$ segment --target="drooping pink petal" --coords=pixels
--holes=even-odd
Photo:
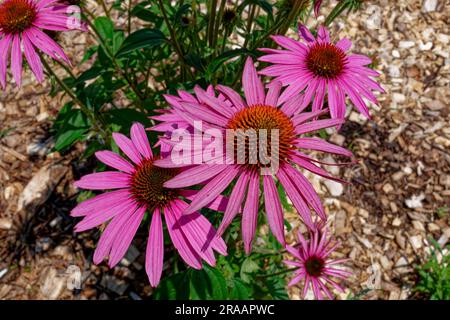
[[[56,60],[61,59],[70,65],[70,61],[60,46],[53,40],[47,35],[38,28],[31,28],[24,32],[26,32],[30,40],[36,48],[38,48]]]
[[[7,65],[10,48],[12,40],[12,36],[8,34],[9,35],[3,35],[0,40],[0,83],[4,90],[6,87],[6,79]]]
[[[303,43],[299,42],[287,37],[278,35],[274,35],[270,38],[274,41],[279,45],[298,54],[306,54],[307,52],[307,48]]]
[[[326,27],[322,26],[320,26],[318,30],[318,34],[317,41],[322,42],[330,43],[330,38],[329,33]]]
[[[163,229],[161,215],[160,211],[157,207],[153,213],[149,231],[149,235],[146,250],[146,258],[145,267],[151,286],[155,287],[159,284],[163,268],[164,252],[164,246]]]
[[[25,33],[23,34],[22,35],[22,42],[25,56],[28,63],[38,82],[42,82],[44,77],[44,74],[43,70],[42,63],[39,56],[36,52],[33,46],[26,33]]]
[[[182,230],[179,226],[174,214],[173,209],[170,205],[164,208],[165,218],[167,225],[167,229],[174,246],[178,251],[183,260],[190,266],[196,269],[201,269],[202,265],[201,258],[198,253],[196,253],[189,242],[185,237]]]
[[[115,216],[105,229],[101,236],[96,249],[94,253],[93,260],[94,264],[98,264],[102,262],[105,257],[109,254],[113,243],[115,240],[118,233],[123,227],[126,222],[129,218],[131,214],[135,212],[137,208],[137,203],[127,211],[121,213]]]
[[[130,175],[121,172],[109,171],[104,171],[106,172],[101,172],[90,174],[84,176],[73,184],[79,188],[93,190],[115,189],[120,188],[127,188],[130,183]]]
[[[294,206],[305,223],[310,229],[315,229],[314,223],[313,223],[310,210],[305,202],[296,186],[293,183],[284,168],[280,168],[278,171],[277,176],[283,186],[285,191],[287,195],[291,200]]]
[[[131,243],[142,220],[146,210],[146,207],[139,207],[135,212],[131,214],[129,219],[123,227],[119,232],[112,245],[110,254],[109,263],[110,268],[113,268],[123,258]]]
[[[223,233],[238,213],[242,205],[243,200],[245,196],[249,179],[250,176],[248,172],[244,171],[240,174],[230,196],[228,204],[226,209],[221,223],[217,231],[218,235],[222,235]]]
[[[20,35],[16,34],[17,35],[14,35],[12,40],[11,55],[11,70],[15,81],[18,86],[21,86],[22,62],[23,63],[22,57],[21,42]]]
[[[239,171],[239,168],[236,166],[231,166],[217,175],[207,184],[206,184],[193,200],[190,205],[186,212],[188,214],[199,210],[207,204],[212,202],[231,182],[235,178]]]
[[[267,219],[272,232],[279,242],[284,246],[286,245],[284,234],[284,220],[282,207],[277,188],[272,176],[268,175],[264,175],[263,178],[264,193],[265,199],[265,207],[267,215]]]
[[[242,217],[242,234],[244,245],[244,249],[246,254],[250,254],[252,249],[252,242],[255,235],[257,223],[257,219],[259,206],[259,194],[260,190],[259,179],[259,174],[253,173],[250,177],[246,201],[244,207]]]
[[[198,99],[203,103],[207,105],[227,119],[229,119],[233,114],[231,108],[228,106],[223,102],[213,96],[209,95],[200,87],[199,86],[195,86],[194,90],[196,94]]]

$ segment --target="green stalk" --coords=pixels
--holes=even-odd
[[[212,48],[213,47],[214,48],[217,42],[219,31],[220,26],[222,19],[225,6],[227,0],[221,0],[221,1],[218,14],[215,23]]]
[[[215,18],[217,5],[217,0],[212,0],[211,3],[209,12],[209,16],[207,30],[207,37],[209,45],[212,49],[213,45],[213,41],[214,25]]]

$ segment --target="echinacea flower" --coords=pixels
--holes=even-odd
[[[284,102],[300,92],[304,92],[301,108],[305,108],[312,102],[312,111],[314,112],[322,109],[326,94],[330,113],[332,118],[344,118],[346,110],[345,98],[347,95],[357,109],[364,115],[369,118],[370,114],[364,98],[375,104],[379,104],[372,91],[384,92],[380,85],[371,78],[380,74],[366,66],[372,63],[370,58],[364,55],[347,53],[353,43],[349,39],[343,38],[335,44],[331,42],[328,30],[324,26],[319,27],[317,39],[305,26],[299,25],[299,34],[307,43],[305,44],[284,36],[272,36],[273,40],[286,50],[264,48],[259,49],[267,54],[258,59],[262,61],[273,64],[261,70],[260,74],[274,77],[287,87],[280,97],[280,103]]]
[[[332,277],[343,279],[348,277],[352,274],[346,270],[335,268],[339,264],[348,261],[348,259],[338,259],[334,260],[330,258],[331,253],[336,249],[339,243],[328,239],[328,230],[322,230],[310,231],[310,238],[308,242],[299,231],[298,233],[299,243],[299,248],[286,246],[287,251],[294,256],[295,260],[285,260],[284,263],[298,268],[294,273],[294,276],[287,286],[292,286],[304,280],[303,294],[303,298],[305,298],[310,287],[311,287],[316,299],[323,299],[324,294],[330,299],[334,298],[327,286],[331,286],[341,292],[345,291]]]
[[[244,130],[253,129],[258,132],[262,129],[268,130],[267,135],[271,136],[272,129],[279,132],[279,171],[272,174],[262,174],[261,169],[266,167],[259,159],[256,163],[250,162],[250,145],[246,145],[244,162],[240,163],[203,163],[195,164],[164,184],[167,188],[180,188],[205,183],[200,192],[195,196],[187,209],[187,213],[198,210],[222,193],[225,189],[235,181],[218,233],[222,234],[242,208],[242,235],[246,252],[250,253],[256,229],[260,193],[264,194],[264,200],[268,223],[273,233],[280,243],[285,244],[284,231],[284,218],[275,178],[280,182],[288,196],[307,225],[314,228],[309,206],[314,209],[322,219],[327,219],[319,197],[310,183],[293,165],[297,165],[322,176],[336,180],[324,170],[314,164],[315,160],[296,149],[308,149],[334,153],[351,157],[352,152],[317,138],[303,136],[304,134],[343,123],[342,119],[313,120],[328,110],[323,110],[298,114],[301,101],[296,97],[280,105],[279,96],[282,84],[276,81],[270,84],[267,95],[251,59],[247,58],[242,81],[246,102],[231,88],[221,85],[217,86],[217,90],[227,99],[226,103],[196,86],[195,90],[197,103],[193,100],[189,104],[181,99],[168,99],[171,109],[171,118],[161,124],[156,127],[167,129],[176,124],[178,117],[182,118],[180,125],[188,124],[193,128],[195,120],[202,121],[202,130],[213,128],[226,134],[227,130]],[[176,167],[170,156],[154,163],[162,167]],[[274,147],[269,140],[268,150]],[[261,176],[263,188],[261,193],[260,186]],[[199,150],[195,149],[194,154]]]
[[[13,77],[17,85],[21,86],[21,78],[24,54],[29,66],[39,82],[42,82],[44,74],[41,59],[36,50],[39,50],[56,60],[62,60],[69,64],[71,63],[61,47],[44,32],[42,30],[64,31],[76,29],[84,29],[79,20],[75,21],[71,11],[70,6],[59,3],[58,0],[4,0],[0,2],[0,83],[4,89],[6,86],[6,74],[8,62],[8,56],[10,55],[10,64]]]
[[[71,216],[85,218],[74,227],[77,232],[88,230],[109,221],[100,239],[92,259],[96,265],[109,255],[109,267],[114,267],[124,256],[146,212],[152,214],[146,253],[146,270],[151,286],[158,286],[163,267],[164,245],[162,215],[166,223],[169,235],[175,247],[184,261],[193,268],[201,269],[203,260],[214,267],[215,262],[214,250],[226,256],[226,246],[222,238],[215,236],[215,230],[207,219],[197,212],[183,213],[188,205],[183,198],[189,199],[196,194],[196,190],[168,189],[162,185],[178,173],[179,169],[156,167],[153,162],[159,158],[154,156],[142,124],[134,123],[131,129],[131,139],[120,133],[113,133],[114,140],[131,162],[111,151],[100,151],[95,154],[101,162],[120,171],[106,171],[86,175],[74,183],[79,188],[93,190],[101,190],[118,189],[94,197],[81,203],[71,211]],[[207,203],[207,207],[216,210],[223,210],[225,199],[220,196]]]

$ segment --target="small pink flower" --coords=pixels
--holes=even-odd
[[[303,294],[303,298],[305,298],[310,287],[312,288],[314,295],[317,299],[323,299],[323,292],[329,299],[333,299],[333,295],[327,287],[327,284],[344,293],[344,289],[330,277],[345,279],[351,275],[351,272],[333,267],[348,260],[349,259],[341,259],[333,260],[329,258],[330,254],[336,249],[339,244],[338,242],[333,243],[328,237],[328,232],[326,229],[323,231],[310,231],[310,238],[308,242],[299,231],[298,236],[300,243],[300,248],[295,248],[290,246],[286,246],[287,251],[292,254],[296,260],[292,261],[288,260],[283,261],[288,265],[299,268],[294,273],[294,278],[289,282],[288,286],[292,286],[303,280],[304,281]]]
[[[29,66],[39,82],[42,82],[44,74],[41,61],[36,49],[40,50],[51,57],[56,60],[62,60],[69,64],[69,60],[60,46],[45,33],[41,30],[65,31],[75,29],[85,29],[81,24],[77,25],[73,25],[74,17],[69,16],[69,6],[60,3],[56,0],[5,0],[0,3],[0,83],[4,89],[6,86],[6,75],[9,52],[11,59],[11,66],[12,74],[17,85],[21,86],[21,76],[23,63],[23,59],[22,55],[24,54]]]
[[[160,280],[163,266],[164,246],[162,216],[164,216],[170,238],[184,261],[190,266],[196,269],[202,269],[202,260],[213,266],[216,262],[214,250],[226,256],[227,250],[223,239],[215,236],[216,232],[208,220],[197,212],[184,213],[188,205],[183,198],[189,199],[195,196],[198,190],[168,189],[162,185],[181,171],[171,168],[161,168],[154,165],[154,161],[159,158],[154,156],[144,128],[141,124],[135,123],[131,129],[131,139],[119,133],[113,133],[114,141],[131,161],[131,163],[112,151],[98,151],[95,156],[102,162],[120,171],[106,171],[86,175],[74,183],[79,188],[92,190],[119,189],[96,196],[81,203],[71,211],[71,216],[85,218],[75,226],[75,231],[80,232],[91,229],[110,220],[100,239],[93,258],[95,264],[99,264],[105,257],[109,255],[109,267],[114,267],[124,256],[146,212],[152,215],[146,254],[146,269],[151,286],[157,286]],[[226,199],[219,196],[205,205],[214,210],[223,210],[226,205]]]
[[[281,184],[287,195],[307,225],[314,229],[310,207],[325,221],[326,216],[319,197],[310,183],[302,173],[296,169],[295,165],[327,178],[338,180],[316,165],[316,161],[297,149],[310,149],[352,157],[352,152],[317,138],[305,137],[303,135],[317,130],[342,124],[343,120],[339,119],[313,120],[328,110],[312,112],[298,113],[301,101],[296,97],[282,104],[279,99],[281,83],[276,81],[269,84],[266,92],[250,57],[245,64],[242,80],[246,101],[231,88],[222,85],[216,86],[220,94],[217,98],[212,90],[205,91],[199,87],[195,87],[196,98],[181,91],[179,97],[165,96],[172,109],[162,115],[153,118],[164,122],[152,128],[166,132],[178,127],[194,127],[194,121],[202,121],[202,127],[204,131],[210,128],[218,129],[226,138],[226,130],[266,129],[269,137],[272,129],[279,130],[279,171],[271,175],[261,175],[260,170],[264,165],[260,163],[249,163],[248,158],[249,150],[245,150],[246,158],[245,163],[207,163],[195,164],[164,184],[169,188],[180,188],[205,183],[204,187],[192,200],[186,213],[194,212],[219,195],[230,185],[235,182],[222,222],[218,230],[219,235],[223,233],[237,215],[242,211],[242,235],[246,252],[250,254],[256,230],[260,194],[264,195],[265,208],[269,225],[274,235],[280,243],[285,244],[283,211],[276,184],[277,179]],[[156,165],[163,167],[177,166],[168,158],[156,161]],[[194,153],[203,151],[194,149]],[[262,192],[259,181],[262,180]]]
[[[269,54],[259,57],[260,61],[268,62],[274,64],[259,71],[262,75],[273,76],[287,88],[280,97],[281,104],[297,94],[304,91],[303,101],[301,107],[305,108],[312,102],[312,111],[317,111],[322,109],[324,102],[325,94],[327,94],[328,104],[332,118],[344,118],[346,110],[345,98],[347,95],[360,112],[369,118],[370,114],[364,98],[375,104],[379,104],[372,91],[384,92],[380,85],[370,77],[379,77],[379,73],[367,67],[372,61],[365,55],[347,53],[353,43],[346,38],[342,39],[335,44],[331,42],[328,30],[321,25],[316,39],[305,26],[299,25],[299,36],[306,40],[307,45],[284,36],[272,36],[272,39],[286,50],[264,48],[260,50]]]

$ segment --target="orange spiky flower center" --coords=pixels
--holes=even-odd
[[[131,178],[131,192],[134,198],[139,204],[147,206],[150,209],[161,208],[165,207],[168,203],[177,198],[179,194],[178,190],[165,188],[164,183],[174,177],[179,171],[178,169],[170,168],[161,168],[154,165],[154,159],[145,159],[137,167]]]
[[[308,69],[315,75],[321,77],[332,79],[337,77],[343,73],[344,67],[346,63],[346,56],[343,50],[330,43],[315,43],[310,49],[306,59],[306,64]]]
[[[10,34],[15,34],[20,33],[29,28],[33,23],[37,17],[37,13],[35,5],[31,1],[27,0],[6,0],[0,4],[0,29],[3,33]]]
[[[255,105],[243,109],[235,114],[233,118],[229,121],[227,128],[235,130],[235,137],[234,141],[235,151],[235,159],[238,155],[239,150],[245,150],[245,165],[255,167],[263,167],[267,164],[262,164],[258,156],[257,163],[251,161],[251,156],[258,152],[260,147],[263,142],[266,147],[266,154],[270,157],[278,157],[278,161],[285,161],[288,157],[294,148],[293,145],[295,138],[295,128],[288,116],[277,108],[272,106],[262,105]],[[256,150],[251,142],[252,137],[248,134],[252,132],[256,133],[255,137],[259,147]],[[272,137],[272,130],[277,130],[278,137],[278,141],[277,145],[273,144]],[[239,149],[238,142],[240,141],[244,143],[243,148]],[[264,134],[261,129],[264,129]]]

